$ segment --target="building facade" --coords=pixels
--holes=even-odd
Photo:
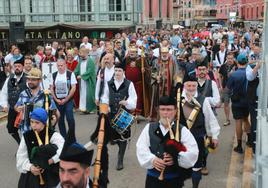
[[[235,22],[240,22],[252,24],[258,24],[258,23],[263,21],[264,11],[264,0],[253,0],[255,1],[249,0],[217,0],[217,13],[216,17],[220,20],[225,23],[229,23],[231,18],[231,13],[236,13]]]
[[[171,27],[173,23],[173,0],[144,0],[143,3],[144,10],[142,16],[142,22],[141,24],[148,28],[160,28],[161,26],[164,27]]]
[[[62,42],[69,40],[74,43],[79,43],[84,36],[88,36],[92,39],[94,38],[106,40],[113,37],[116,33],[124,31],[133,31],[137,25],[141,24],[141,20],[143,11],[143,0],[0,0],[0,46],[2,46],[6,49],[11,39],[9,27],[11,22],[16,22],[23,23],[25,31],[25,38],[23,42],[31,46],[35,46],[39,44],[43,45],[47,43],[51,43],[54,40]],[[21,32],[21,31],[18,27],[13,33]]]
[[[200,27],[204,26],[208,26],[213,23],[216,23],[216,0],[174,0],[173,4],[174,10],[174,19],[177,23],[188,27],[191,26]]]

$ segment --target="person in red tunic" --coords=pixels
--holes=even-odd
[[[135,46],[131,46],[128,51],[128,53],[125,60],[126,66],[125,74],[127,79],[133,82],[137,95],[137,103],[135,111],[135,115],[142,115],[146,118],[149,114],[149,106],[148,108],[148,112],[145,111],[143,97],[143,92],[142,73],[142,66],[141,59],[138,55],[138,50]],[[148,81],[148,75],[147,73],[148,67],[146,63],[146,61],[144,61],[145,80]],[[149,100],[148,96],[147,98],[146,96],[146,100]],[[147,82],[143,84],[147,85],[147,83]],[[145,87],[148,88],[147,86]]]
[[[79,62],[75,60],[74,57],[74,51],[73,49],[69,49],[68,51],[67,49],[67,58],[66,62],[67,66],[67,69],[72,72],[74,71],[78,63]],[[79,108],[79,86],[77,83],[76,88],[76,90],[74,94],[74,99],[75,109]]]

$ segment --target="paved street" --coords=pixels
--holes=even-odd
[[[118,149],[117,146],[109,146],[110,162],[110,168],[109,172],[110,182],[109,188],[140,188],[144,187],[145,175],[146,170],[140,167],[136,158],[135,149],[136,141],[145,124],[143,120],[140,124],[133,127],[133,137],[126,154],[124,163],[125,165],[125,169],[119,172],[115,170],[116,166],[117,154]],[[209,156],[208,163],[209,175],[203,178],[200,188],[225,188],[227,180],[229,167],[234,136],[234,121],[232,125],[227,127],[221,127],[220,146],[217,151]],[[0,178],[1,188],[15,188],[17,185],[19,174],[16,169],[15,164],[15,154],[17,146],[13,140],[7,133],[5,125],[0,125],[0,159],[1,157],[0,166]],[[83,144],[88,143],[90,134],[94,130],[97,118],[96,115],[81,115],[76,112],[77,139]],[[218,114],[220,125],[224,122],[223,110],[219,108]],[[233,177],[234,181],[236,181],[237,187],[241,187],[240,180],[242,174],[238,174],[238,177]],[[186,188],[190,188],[191,184],[190,181],[186,183]],[[91,172],[93,173],[93,168]]]

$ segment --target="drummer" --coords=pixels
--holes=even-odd
[[[124,72],[124,68],[125,68],[123,63],[117,63],[119,64],[115,64],[114,72],[114,77],[106,84],[103,95],[102,102],[103,103],[109,104],[110,110],[110,124],[112,119],[113,119],[120,109],[121,108],[122,108],[129,112],[132,110],[135,110],[136,106],[137,98],[137,96],[133,83],[125,78]],[[118,157],[118,161],[116,169],[118,170],[122,170],[124,168],[123,163],[124,156],[127,145],[127,141],[129,140],[131,134],[130,133],[130,128],[128,128],[128,131],[122,135],[118,134],[113,128],[111,131],[111,138],[119,147]]]

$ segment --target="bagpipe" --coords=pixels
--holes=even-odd
[[[174,162],[178,163],[177,162],[178,153],[181,152],[186,152],[187,150],[187,149],[180,141],[181,136],[180,133],[180,112],[181,94],[182,81],[181,77],[177,77],[177,93],[176,97],[177,101],[177,116],[176,121],[175,136],[169,121],[171,120],[167,119],[167,120],[170,138],[166,141],[165,146],[165,152],[169,153],[172,157]],[[158,179],[162,181],[163,179],[164,181],[164,173],[165,169],[163,170],[162,170]]]
[[[49,131],[51,124],[51,118],[48,118],[45,127],[45,142],[43,143],[41,138],[40,137],[38,132],[36,131],[34,131],[34,133],[36,137],[38,145],[39,146],[34,147],[31,152],[30,161],[36,166],[38,166],[45,170],[50,168],[50,165],[48,164],[48,160],[52,158],[56,153],[57,149],[58,149],[56,145],[52,144],[49,143]],[[49,109],[50,98],[49,97],[49,93],[46,89],[44,93],[45,95],[45,109],[49,115],[49,113],[51,113]],[[39,176],[40,182],[39,180],[40,185],[44,185],[46,183],[45,182],[43,177],[41,173]]]
[[[97,153],[95,161],[94,170],[93,184],[93,188],[98,188],[100,187],[101,179],[100,181],[101,166],[101,162],[103,145],[106,141],[105,140],[105,121],[109,120],[108,119],[107,117],[108,111],[108,105],[106,104],[100,104],[99,108],[100,114],[100,121],[97,138]]]

